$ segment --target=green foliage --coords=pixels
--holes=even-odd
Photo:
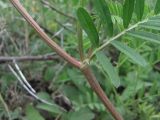
[[[41,120],[45,120],[40,114],[32,105],[28,105],[25,110],[26,112],[26,116],[27,120],[36,120],[34,119]]]
[[[132,32],[128,32],[127,34],[133,36],[133,37],[145,40],[155,43],[160,44],[160,39],[159,41],[160,35],[155,34],[150,32],[140,31],[130,31]]]
[[[53,69],[54,71],[53,67],[49,67],[49,69],[48,67],[44,74],[44,79],[48,81],[51,81],[53,79],[54,75]]]
[[[85,9],[81,8],[78,8],[77,12],[77,16],[80,24],[81,24],[82,27],[85,31],[90,39],[91,42],[94,48],[98,47],[99,45],[99,38],[98,33],[94,24],[90,16]]]
[[[141,104],[139,105],[140,113],[141,117],[140,115],[140,119],[145,119],[152,120],[156,120],[160,119],[160,114],[155,113],[155,107],[153,105],[146,103]]]
[[[88,120],[92,120],[94,118],[94,114],[88,109],[86,108],[82,108],[84,109],[81,109],[75,112],[69,112],[69,114],[63,116],[63,120],[76,120],[74,119],[79,120],[83,120],[81,119]]]
[[[139,25],[140,27],[149,29],[153,30],[157,30],[160,31],[160,23],[158,19],[156,20],[150,20],[147,22]]]
[[[127,28],[131,20],[134,9],[135,4],[135,0],[125,0],[123,7],[123,23],[125,28]]]
[[[42,104],[38,104],[37,107],[39,109],[50,112],[51,113],[56,116],[56,114],[61,114],[63,112],[59,109],[60,108],[56,106],[58,105],[50,105]]]
[[[110,62],[108,58],[101,52],[98,52],[96,55],[97,59],[100,63],[104,70],[108,75],[110,79],[113,84],[114,85],[116,86],[114,87],[118,87],[120,84],[120,80],[117,72]]]
[[[78,43],[77,41],[76,26],[78,21],[80,23],[80,27],[84,30],[86,34],[83,34],[83,45],[86,58],[88,61],[90,54],[94,53],[90,62],[91,67],[98,81],[117,109],[123,116],[125,120],[160,120],[160,115],[159,110],[160,106],[159,99],[160,83],[159,78],[160,66],[159,62],[160,58],[160,51],[159,47],[160,39],[160,18],[159,14],[160,10],[160,0],[103,0],[83,0],[83,8],[79,8],[81,3],[77,0],[48,0],[49,4],[65,14],[69,15],[73,17],[77,16],[78,20],[73,20],[60,14],[45,6],[39,1],[31,0],[26,1],[21,1],[23,4],[38,23],[49,31],[48,34],[66,51],[73,56],[79,58],[77,50]],[[12,119],[30,120],[35,119],[42,120],[46,119],[75,120],[110,120],[112,119],[110,114],[105,112],[106,111],[104,106],[85,80],[84,76],[77,70],[68,65],[63,69],[60,73],[56,74],[59,70],[62,64],[57,67],[57,64],[64,62],[61,60],[55,60],[51,61],[33,62],[18,63],[27,79],[37,92],[39,97],[53,104],[53,105],[44,104],[35,100],[28,94],[24,90],[10,72],[5,64],[0,63],[0,89],[3,97],[9,109],[9,113]],[[27,23],[23,21],[21,17],[15,9],[11,7],[8,1],[2,0],[0,3],[0,52],[1,56],[15,56],[34,55],[36,56],[53,52],[47,45],[43,43],[34,31],[29,27]],[[0,103],[0,119],[8,119],[8,114],[4,108],[4,105]],[[98,50],[105,44],[103,52]],[[94,48],[94,52],[90,49],[91,44]],[[57,32],[63,28],[63,32],[59,32]],[[49,87],[52,81],[53,87]],[[60,33],[55,37],[55,33]],[[28,49],[26,46],[28,40]]]
[[[58,114],[60,114],[64,112],[65,112],[65,110],[53,102],[52,101],[51,97],[46,93],[44,92],[40,92],[42,93],[38,93],[38,96],[42,99],[47,101],[51,103],[51,105],[42,103],[39,103],[36,107],[39,109],[47,111],[51,113],[55,116]]]
[[[144,58],[131,48],[124,44],[118,41],[113,41],[111,44],[121,51],[121,52],[125,54],[130,58],[136,63],[142,66],[146,66],[147,64]]]
[[[138,20],[141,20],[143,16],[145,3],[145,0],[136,0],[135,9]]]
[[[160,11],[160,5],[159,7],[160,3],[160,0],[157,0],[154,12],[156,13],[154,14],[158,14]]]
[[[107,31],[107,32],[111,37],[113,33],[113,25],[111,17],[110,11],[106,2],[104,1],[106,0],[93,0],[94,5],[96,9],[96,11],[98,14],[100,18],[100,19],[102,22],[104,26]]]

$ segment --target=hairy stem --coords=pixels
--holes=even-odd
[[[96,79],[94,75],[89,67],[84,67],[86,68],[82,69],[82,71],[88,81],[95,93],[96,93],[103,103],[108,111],[110,111],[110,112],[115,119],[116,120],[123,120],[122,116],[118,113],[113,105],[110,101],[108,97],[107,97],[99,84]]]

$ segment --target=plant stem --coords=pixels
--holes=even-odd
[[[122,116],[118,113],[113,105],[110,101],[108,97],[107,97],[99,84],[96,79],[90,68],[88,67],[89,66],[85,67],[85,69],[82,69],[82,71],[89,83],[94,91],[99,97],[105,106],[107,110],[108,109],[112,115],[115,119],[116,120],[123,120]]]
[[[78,43],[78,47],[81,60],[82,62],[85,58],[83,46],[83,33],[82,29],[79,24],[78,22],[77,25],[77,31]]]
[[[79,22],[77,22],[77,30],[78,44],[79,53],[80,55],[81,61],[84,61],[85,59],[84,51],[83,44],[83,31],[81,27]],[[79,3],[79,7],[83,7],[84,5],[84,0],[80,0]]]
[[[128,32],[129,31],[135,28],[139,25],[148,21],[148,19],[146,19],[144,20],[139,22],[135,24],[127,29],[126,29],[120,33],[113,37],[108,40],[107,39],[103,41],[105,42],[105,43],[94,51],[90,58],[91,59],[97,52],[102,50],[103,49],[109,44],[113,41],[117,39]]]
[[[20,0],[10,0],[11,2],[20,13],[27,21],[36,31],[40,36],[48,45],[49,46],[60,56],[70,63],[71,64],[77,68],[80,68],[81,64],[79,61],[72,57],[68,54],[58,45],[45,33],[44,32],[40,27],[28,13],[24,7],[23,7],[19,1]]]
[[[48,45],[49,46],[60,56],[66,60],[67,62],[71,64],[75,67],[82,71],[82,72],[88,81],[90,85],[95,92],[99,97],[105,106],[108,111],[112,114],[115,119],[116,120],[123,120],[123,119],[119,113],[117,112],[115,108],[109,100],[107,96],[105,94],[98,82],[97,83],[96,79],[94,75],[90,69],[88,65],[87,61],[81,62],[72,57],[67,53],[60,47],[49,37],[47,35],[39,26],[28,13],[18,0],[10,0],[11,2],[15,7],[27,21],[36,31],[40,36]]]

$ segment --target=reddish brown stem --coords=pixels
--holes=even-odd
[[[86,68],[82,70],[82,71],[86,78],[89,83],[94,91],[99,97],[105,106],[112,115],[116,120],[123,120],[123,119],[119,113],[118,113],[113,105],[105,94],[101,87],[97,81],[94,75],[90,69],[89,67],[84,67]]]
[[[21,14],[29,23],[37,32],[44,41],[59,55],[63,58],[69,63],[73,65],[75,67],[81,70],[82,72],[85,76],[92,88],[96,93],[99,97],[105,106],[113,116],[116,120],[123,120],[123,119],[119,113],[117,112],[115,108],[109,100],[100,86],[92,72],[86,63],[82,63],[74,58],[72,57],[68,54],[53,41],[47,35],[39,26],[27,12],[24,7],[23,7],[19,1],[20,0],[10,0],[11,2]]]
[[[68,54],[53,41],[40,27],[35,21],[28,13],[24,7],[23,7],[19,1],[20,0],[10,0],[11,2],[20,13],[29,23],[36,31],[40,36],[48,45],[49,46],[59,55],[74,66],[78,68],[80,68],[81,64],[81,63],[74,58],[72,57]]]

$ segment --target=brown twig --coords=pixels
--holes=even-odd
[[[54,56],[50,55],[46,55],[42,56],[23,56],[17,57],[19,56],[11,56],[13,57],[8,56],[10,57],[0,56],[0,63],[11,62],[14,60],[19,62],[32,61],[44,61],[48,60],[46,61],[55,60],[59,60],[59,56],[55,55]]]
[[[84,75],[91,86],[92,88],[99,97],[105,106],[107,110],[111,113],[116,120],[123,120],[123,119],[119,113],[117,112],[115,108],[109,100],[100,86],[91,70],[90,69],[87,62],[81,62],[72,57],[68,54],[53,41],[48,37],[46,33],[44,33],[42,29],[39,26],[28,13],[18,0],[10,0],[11,2],[21,14],[29,23],[37,32],[50,47],[59,55],[63,58],[69,63],[73,65],[75,67],[81,70]]]

